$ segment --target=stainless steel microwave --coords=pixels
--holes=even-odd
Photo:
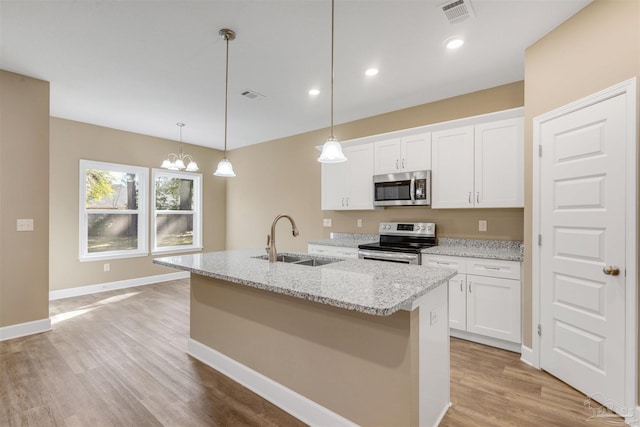
[[[374,206],[426,206],[431,204],[431,170],[426,171],[419,171],[400,173],[377,175],[373,176],[374,198]]]

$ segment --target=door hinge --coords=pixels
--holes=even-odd
[[[538,246],[541,246],[542,244],[542,237],[540,233],[538,236]]]
[[[542,145],[539,145],[538,148],[538,153],[539,157],[542,157]]]
[[[542,329],[541,324],[538,324],[537,328],[537,332],[538,336],[541,336],[542,334]]]

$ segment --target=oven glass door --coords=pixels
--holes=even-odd
[[[416,265],[420,264],[420,254],[412,253],[394,252],[390,252],[374,250],[367,250],[359,249],[359,259],[365,259],[381,261],[400,263],[407,264],[414,264]]]

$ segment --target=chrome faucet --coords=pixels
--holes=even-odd
[[[281,214],[276,216],[272,224],[270,234],[267,235],[267,247],[265,248],[269,256],[269,262],[273,263],[277,262],[277,254],[275,236],[275,228],[278,220],[284,217],[288,219],[292,226],[292,235],[295,237],[299,235],[299,232],[294,220],[291,216],[285,214]]]

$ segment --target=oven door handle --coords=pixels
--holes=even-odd
[[[416,260],[419,256],[416,254],[393,253],[377,251],[369,251],[359,250],[359,257],[363,257],[383,259],[396,260]]]

